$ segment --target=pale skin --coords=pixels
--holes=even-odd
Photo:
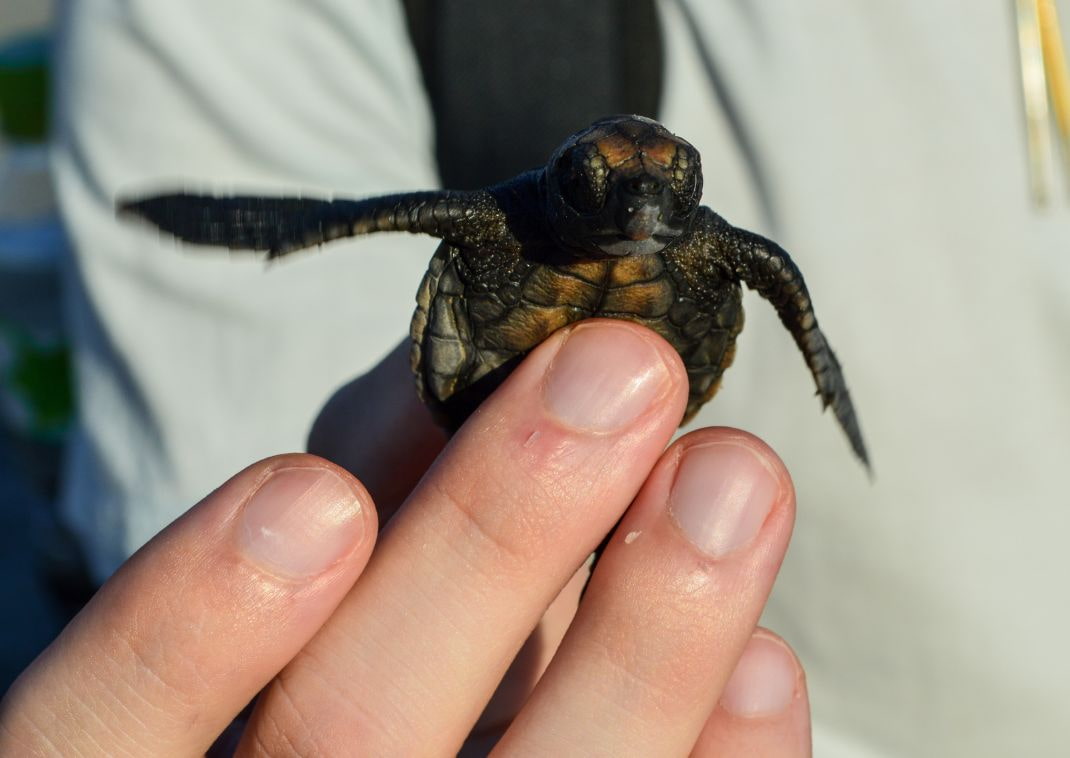
[[[653,333],[629,323],[597,321],[560,331],[535,350],[448,444],[414,397],[401,350],[332,398],[312,431],[309,453],[279,456],[251,465],[214,491],[132,557],[9,691],[0,707],[0,755],[199,755],[206,751],[260,692],[249,720],[229,729],[239,755],[551,755],[689,755],[809,756],[809,706],[801,666],[780,638],[756,626],[789,540],[796,505],[789,475],[775,454],[757,438],[730,428],[699,429],[667,447],[687,401],[687,378],[676,352]],[[620,518],[619,524],[582,599],[587,556]]]

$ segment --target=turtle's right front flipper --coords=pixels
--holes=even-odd
[[[382,231],[404,231],[427,234],[461,244],[466,242],[478,217],[484,225],[489,215],[503,215],[489,192],[426,191],[383,196],[359,200],[329,200],[243,196],[217,196],[180,193],[158,195],[119,203],[119,211],[146,219],[164,231],[186,242],[239,249],[267,251],[272,258],[335,239]]]
[[[772,304],[802,353],[811,372],[824,406],[831,408],[857,457],[870,470],[870,463],[857,416],[839,362],[818,325],[809,294],[801,273],[788,254],[777,244],[759,235],[731,226],[708,208],[703,208],[700,222],[732,273]]]

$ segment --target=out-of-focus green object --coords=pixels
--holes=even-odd
[[[4,365],[3,413],[7,420],[20,433],[40,441],[61,442],[69,424],[73,409],[68,348],[63,341],[51,339],[37,340],[29,332],[13,328],[11,324],[0,322],[0,365]]]
[[[48,74],[49,41],[43,34],[15,39],[0,46],[0,123],[6,140],[21,142],[43,142],[48,132],[49,79]]]
[[[26,453],[24,467],[37,472],[53,468],[58,457],[53,451],[63,439],[72,417],[72,395],[68,352],[61,315],[59,267],[68,245],[58,216],[49,167],[48,145],[49,61],[50,42],[46,33],[0,42],[0,425]],[[53,478],[51,473],[31,476],[37,480]]]

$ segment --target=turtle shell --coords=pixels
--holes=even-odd
[[[623,318],[648,327],[664,337],[682,356],[691,383],[684,423],[716,392],[722,374],[733,360],[736,338],[744,325],[739,282],[701,277],[698,288],[688,272],[696,263],[688,245],[677,245],[665,253],[553,265],[526,260],[517,250],[499,250],[493,270],[482,266],[487,250],[467,250],[444,242],[438,247],[418,290],[416,311],[411,323],[411,362],[421,396],[444,425],[455,429],[512,369],[517,361],[558,329],[589,317]]]

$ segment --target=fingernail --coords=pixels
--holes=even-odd
[[[580,326],[568,335],[551,364],[544,390],[544,401],[549,411],[565,424],[594,432],[611,432],[622,428],[640,416],[664,390],[668,379],[667,367],[654,345],[626,328],[602,324],[597,326]]]
[[[313,467],[294,467],[275,470],[245,505],[238,536],[245,556],[267,572],[293,579],[305,579],[324,572],[350,553],[363,538],[364,526],[360,503],[351,487],[336,473],[328,469]]]
[[[784,644],[776,640],[756,634],[748,643],[734,671],[721,695],[720,704],[733,715],[749,718],[774,715],[787,709],[795,697],[798,674],[794,657]]]
[[[687,537],[700,549],[715,558],[723,557],[746,544],[756,535],[771,509],[779,492],[778,478],[755,450],[732,440],[691,447],[685,452],[679,466],[669,499],[670,513]]]

